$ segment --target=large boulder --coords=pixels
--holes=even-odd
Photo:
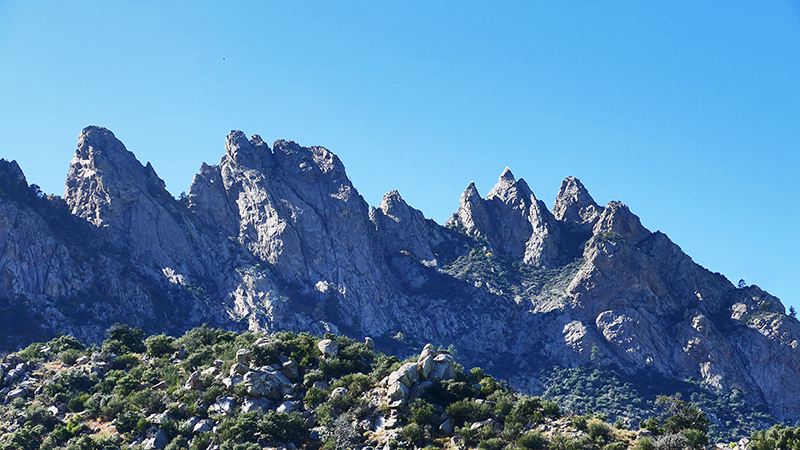
[[[434,365],[430,373],[430,379],[435,380],[446,380],[455,378],[456,374],[455,367],[455,361],[452,355],[448,353],[443,353],[438,355],[434,359]]]
[[[320,351],[326,358],[332,358],[338,355],[338,347],[336,343],[330,339],[324,339],[319,342],[317,346]]]
[[[201,380],[201,375],[199,371],[194,371],[188,378],[185,384],[185,388],[191,390],[200,390],[203,388],[203,384]]]

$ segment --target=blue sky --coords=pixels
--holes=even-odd
[[[90,124],[109,127],[143,163],[150,160],[174,196],[187,189],[202,162],[218,163],[229,130],[329,148],[341,157],[354,184],[370,205],[378,205],[383,194],[395,188],[412,205],[442,224],[457,209],[459,196],[471,180],[485,196],[506,166],[526,180],[539,198],[551,205],[564,176],[578,176],[601,205],[616,199],[628,204],[648,228],[665,232],[697,262],[736,281],[744,277],[800,309],[800,251],[797,177],[800,157],[800,1],[728,2],[483,2],[178,2],[114,1],[29,2],[0,0],[0,157],[18,160],[30,182],[59,195],[80,130]]]

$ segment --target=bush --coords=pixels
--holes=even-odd
[[[633,450],[655,450],[655,446],[654,439],[648,436],[642,436],[635,441],[633,448]]]
[[[145,340],[146,352],[147,355],[153,357],[160,357],[172,354],[175,350],[174,344],[175,338],[161,334],[162,335],[150,336]]]
[[[418,399],[409,404],[409,417],[412,422],[418,425],[423,426],[428,424],[434,413],[434,409],[432,405],[423,399]]]
[[[692,447],[699,448],[708,444],[709,440],[707,436],[704,432],[694,429],[684,429],[679,433],[684,437]]]
[[[79,357],[81,356],[82,352],[76,349],[66,349],[59,354],[59,358],[65,365],[70,366],[74,365]]]
[[[505,447],[505,443],[502,439],[498,438],[490,438],[482,441],[478,444],[478,448],[484,450],[501,450]]]
[[[539,430],[534,430],[527,433],[521,437],[517,441],[517,445],[525,449],[532,450],[543,450],[548,447],[548,443],[547,439]]]
[[[589,436],[593,439],[592,440],[601,445],[607,440],[610,434],[611,429],[607,423],[602,422],[596,421],[590,421],[587,426]]]
[[[85,393],[83,394],[72,398],[67,402],[67,406],[70,411],[75,412],[80,412],[84,411],[86,401],[90,398],[90,394]]]
[[[548,400],[542,401],[542,411],[544,415],[553,418],[558,418],[560,415],[560,407],[558,403]]]
[[[606,445],[602,447],[602,450],[624,450],[628,447],[627,446],[624,442],[614,442]]]
[[[485,403],[478,403],[470,399],[463,399],[449,405],[446,409],[446,413],[452,417],[455,424],[462,424],[466,421],[475,422],[487,419],[491,416],[491,409],[489,405]]]
[[[654,444],[655,450],[686,450],[692,447],[691,446],[688,441],[685,437],[679,434],[665,434],[656,439]]]
[[[103,343],[103,348],[117,354],[128,353],[140,353],[145,351],[144,338],[145,334],[143,330],[138,327],[131,328],[127,325],[121,325],[117,323],[108,330],[106,334],[107,339]]]
[[[118,415],[116,419],[112,422],[116,429],[122,433],[128,433],[136,429],[139,424],[139,421],[145,418],[143,414],[137,411],[124,411]]]
[[[110,365],[111,369],[118,370],[127,370],[139,364],[140,362],[139,358],[133,354],[129,353],[118,356],[114,359]]]
[[[420,445],[425,439],[425,431],[423,427],[415,423],[411,423],[403,428],[402,434],[407,440],[415,445]]]
[[[46,345],[50,347],[53,352],[60,353],[66,350],[77,350],[83,352],[86,347],[79,341],[74,337],[70,335],[63,335],[49,341]]]

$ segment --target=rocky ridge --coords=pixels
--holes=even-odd
[[[393,191],[371,210],[347,177],[342,161],[327,149],[280,140],[269,146],[261,138],[234,131],[226,138],[225,153],[218,165],[202,165],[185,200],[172,199],[151,165],[142,165],[108,129],[90,126],[82,132],[67,176],[64,200],[37,194],[14,162],[0,162],[3,193],[0,198],[0,280],[3,290],[1,309],[18,324],[38,324],[42,326],[9,326],[5,345],[18,345],[37,336],[65,332],[96,342],[114,321],[144,327],[147,331],[178,333],[201,322],[232,329],[334,332],[374,337],[380,347],[400,352],[430,342],[455,344],[466,364],[480,364],[528,391],[542,389],[534,374],[544,365],[612,367],[631,374],[643,370],[681,379],[692,377],[715,389],[738,389],[753,402],[764,402],[777,419],[800,419],[800,407],[792,400],[799,395],[800,326],[777,299],[755,286],[738,288],[721,275],[700,267],[663,233],[648,231],[626,205],[615,201],[601,208],[576,177],[565,178],[551,211],[508,168],[484,199],[471,183],[463,193],[456,213],[443,227],[426,218]]]

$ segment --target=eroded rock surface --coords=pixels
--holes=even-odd
[[[40,195],[14,162],[0,161],[0,303],[6,312],[6,346],[17,346],[40,334],[67,333],[96,342],[114,321],[141,326],[149,332],[180,332],[200,324],[257,331],[340,332],[363,338],[377,347],[418,348],[424,343],[454,344],[464,365],[478,364],[525,390],[536,391],[538,370],[545,364],[583,365],[648,371],[682,379],[691,377],[719,390],[737,389],[753,402],[765,401],[777,419],[799,419],[800,324],[787,314],[780,300],[754,286],[739,289],[722,276],[700,267],[662,232],[645,229],[638,217],[619,201],[600,207],[577,177],[565,178],[551,211],[507,168],[484,199],[471,183],[463,193],[454,216],[442,227],[406,203],[395,190],[385,195],[379,206],[370,209],[347,177],[343,164],[330,150],[279,140],[272,145],[234,130],[227,139],[219,165],[202,164],[186,199],[174,200],[150,164],[141,164],[108,129],[88,126],[81,134],[67,177],[64,199]],[[296,374],[292,367],[250,368],[245,354],[224,378],[229,389],[244,382],[254,399],[281,400]],[[402,369],[385,389],[393,402],[408,401],[428,378],[451,377],[452,355],[426,347],[417,362]]]

